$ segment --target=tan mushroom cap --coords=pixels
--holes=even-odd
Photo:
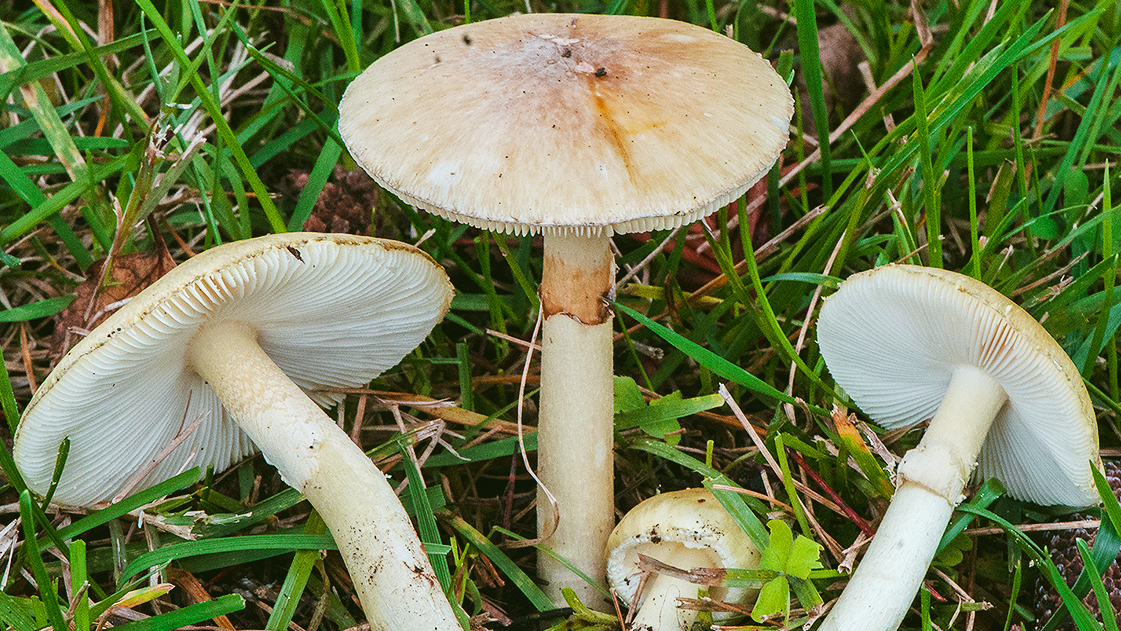
[[[788,86],[758,54],[725,36],[683,22],[645,17],[531,13],[460,26],[417,39],[380,58],[350,85],[340,105],[340,132],[352,155],[379,183],[413,205],[474,226],[515,233],[607,234],[666,228],[688,223],[739,197],[770,168],[786,143],[794,104]]]
[[[965,275],[938,269],[905,265],[889,265],[851,276],[823,305],[818,323],[818,342],[830,373],[867,415],[885,428],[903,427],[931,418],[941,403],[954,366],[970,366],[982,370],[999,383],[1009,399],[994,419],[978,457],[975,478],[999,478],[1011,496],[1039,503],[1084,506],[1095,503],[1097,497],[1088,461],[1101,468],[1095,414],[1080,375],[1063,349],[1035,319],[1001,293]]]
[[[749,569],[757,567],[761,556],[751,539],[727,512],[711,492],[703,487],[662,493],[644,500],[629,511],[617,525],[609,538],[605,553],[608,559],[608,580],[623,603],[630,606],[636,594],[642,574],[638,567],[640,553],[659,558],[658,547],[678,547],[711,551],[711,567]],[[739,588],[710,588],[713,599],[739,603],[751,590]]]
[[[30,488],[42,494],[50,485],[59,444],[68,436],[72,447],[54,500],[62,504],[85,505],[112,498],[183,430],[198,418],[200,426],[140,481],[140,489],[192,466],[226,468],[255,450],[250,440],[228,415],[209,385],[187,367],[187,347],[194,334],[207,323],[240,322],[255,328],[261,348],[306,393],[323,406],[341,398],[328,390],[361,386],[394,365],[423,340],[448,309],[453,291],[444,271],[428,255],[408,244],[350,235],[293,233],[251,239],[213,248],[181,264],[128,303],[74,347],[39,388],[24,413],[15,440],[15,458]]]

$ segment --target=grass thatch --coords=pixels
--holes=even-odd
[[[1044,323],[1079,366],[1096,406],[1105,458],[1118,456],[1121,391],[1115,335],[1121,320],[1114,298],[1119,246],[1110,191],[1120,149],[1121,8],[1116,3],[953,0],[911,5],[895,1],[761,3],[687,0],[535,3],[504,0],[268,3],[39,0],[0,7],[0,266],[0,339],[4,358],[0,400],[10,430],[64,346],[91,324],[63,309],[88,302],[103,257],[112,253],[115,270],[89,313],[95,315],[146,284],[160,263],[153,254],[162,240],[176,261],[224,241],[303,227],[357,231],[416,242],[446,266],[459,292],[447,320],[397,369],[349,396],[336,415],[400,483],[413,462],[402,445],[413,444],[429,500],[419,519],[429,543],[447,545],[445,573],[466,613],[531,628],[550,605],[533,583],[533,549],[509,545],[534,533],[534,484],[522,466],[513,422],[540,272],[540,241],[472,230],[407,208],[356,171],[335,130],[338,98],[356,73],[388,50],[434,30],[523,10],[665,15],[732,33],[766,57],[798,70],[796,128],[779,166],[751,197],[686,230],[616,237],[620,270],[615,367],[622,399],[661,400],[660,406],[632,405],[617,418],[617,509],[621,513],[652,493],[711,482],[748,489],[747,506],[761,523],[777,517],[822,546],[824,566],[835,569],[862,530],[882,515],[896,458],[917,441],[918,431],[883,433],[842,411],[814,341],[814,311],[840,278],[888,261],[906,261],[963,271],[1006,293]],[[47,507],[27,493],[3,450],[0,624],[17,629],[88,629],[134,621],[138,628],[348,629],[363,621],[348,580],[320,521],[259,457],[197,480],[192,471],[89,515]],[[991,482],[972,491],[946,537],[907,627],[1002,629],[1035,625],[1032,580],[1055,570],[1044,552],[1013,525],[1073,520],[1062,511],[1014,501]],[[840,591],[836,573],[826,569],[793,582],[791,618],[766,624],[798,625]],[[1091,555],[1105,565],[1117,555],[1120,509],[1114,504],[1080,519],[1103,520]],[[1098,624],[1078,602],[1097,582],[1059,590],[1080,629],[1118,628],[1110,615]],[[604,628],[610,621],[585,611],[566,620],[567,628]],[[531,395],[523,413],[530,433],[536,416]],[[719,397],[723,383],[741,418]]]

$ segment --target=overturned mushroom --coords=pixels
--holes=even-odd
[[[298,233],[262,237],[216,247],[180,265],[142,292],[74,347],[40,387],[23,415],[15,441],[15,459],[31,490],[44,494],[51,483],[59,444],[69,437],[72,446],[53,500],[61,504],[87,505],[111,499],[133,483],[149,486],[192,466],[226,468],[258,448],[289,484],[303,492],[323,518],[339,546],[373,629],[454,631],[460,628],[407,516],[384,475],[319,406],[339,402],[338,389],[363,386],[418,345],[448,310],[453,291],[443,270],[422,251],[405,244],[363,237]]]
[[[906,265],[888,265],[850,277],[823,305],[818,322],[818,343],[831,375],[865,413],[884,428],[904,427],[930,418],[930,424],[918,446],[907,453],[899,465],[897,490],[871,544],[839,599],[823,623],[820,631],[892,630],[901,623],[935,553],[937,545],[974,469],[978,478],[999,478],[1010,496],[1042,504],[1086,506],[1097,502],[1090,466],[1101,467],[1094,412],[1080,376],[1067,355],[1042,326],[1016,304],[983,283],[954,272]]]

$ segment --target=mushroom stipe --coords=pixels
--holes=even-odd
[[[542,361],[538,427],[539,475],[557,502],[559,521],[553,516],[547,492],[538,492],[538,533],[544,544],[601,584],[605,569],[601,551],[614,524],[612,412],[612,316],[603,299],[611,295],[615,270],[609,243],[611,234],[673,228],[694,221],[735,200],[768,171],[786,145],[794,106],[789,88],[764,58],[730,38],[684,22],[646,17],[532,13],[463,25],[415,40],[382,57],[350,84],[340,105],[339,131],[353,157],[376,181],[408,203],[455,221],[498,232],[544,235]],[[607,611],[610,607],[595,588],[546,553],[538,554],[538,571],[555,603],[563,605],[562,588],[571,587],[586,605]]]

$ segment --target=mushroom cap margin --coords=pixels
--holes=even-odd
[[[68,436],[71,440],[70,454],[54,500],[60,504],[87,505],[112,498],[186,427],[198,419],[200,426],[138,483],[142,489],[192,466],[226,468],[256,449],[224,410],[214,394],[186,365],[186,350],[192,336],[207,322],[223,320],[246,321],[258,330],[261,346],[285,373],[321,406],[342,399],[333,389],[361,386],[394,365],[423,340],[448,309],[453,291],[445,273],[427,254],[407,244],[353,235],[286,233],[235,242],[210,249],[179,265],[129,302],[73,347],[37,390],[17,429],[14,456],[30,488],[42,494],[50,486],[58,445]],[[414,287],[412,296],[396,292]]]
[[[828,368],[836,381],[869,417],[885,428],[905,427],[933,417],[941,402],[955,365],[969,365],[985,371],[1002,385],[1009,400],[995,418],[978,456],[975,479],[999,478],[1011,496],[1041,504],[1092,505],[1097,497],[1088,462],[1101,469],[1095,413],[1079,373],[1064,350],[1030,314],[996,290],[968,276],[934,268],[895,264],[852,275],[822,306],[818,322],[818,343]]]

